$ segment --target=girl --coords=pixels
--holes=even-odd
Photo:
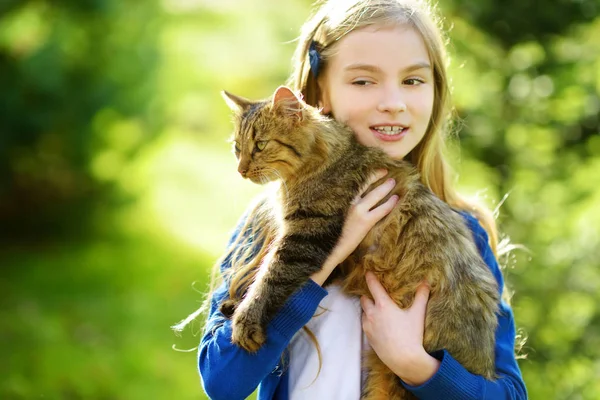
[[[357,197],[346,220],[340,241],[319,272],[300,290],[293,295],[268,326],[266,344],[252,355],[231,343],[231,324],[218,310],[224,299],[244,292],[255,275],[273,235],[258,206],[252,207],[242,219],[229,244],[227,253],[219,267],[226,280],[212,292],[208,322],[199,349],[199,367],[205,391],[213,399],[244,399],[258,388],[258,399],[359,399],[361,392],[361,353],[369,345],[413,394],[422,399],[525,399],[526,391],[514,354],[515,327],[512,312],[507,303],[501,302],[496,333],[496,380],[488,381],[467,371],[444,350],[430,355],[423,348],[423,327],[429,291],[425,283],[419,288],[413,305],[405,311],[396,306],[372,274],[366,277],[373,298],[352,299],[344,295],[336,284],[321,287],[337,265],[350,255],[372,227],[393,209],[395,197],[372,209],[394,186],[388,181],[365,195]],[[295,68],[289,84],[304,95],[305,101],[350,127],[362,144],[379,147],[392,157],[411,161],[418,169],[424,182],[438,197],[457,209],[472,212],[474,216],[464,213],[482,257],[497,278],[499,288],[503,288],[503,279],[495,257],[497,239],[494,222],[489,212],[467,203],[453,189],[443,151],[443,129],[449,110],[444,47],[431,10],[410,0],[330,0],[304,25],[295,56]],[[306,325],[311,329],[312,340],[299,330]],[[382,173],[372,177],[371,184],[382,177]]]

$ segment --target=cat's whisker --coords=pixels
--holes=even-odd
[[[264,185],[268,183],[269,181],[269,180],[265,173],[265,169],[264,167],[259,169],[255,172],[256,177],[259,181],[261,185]]]
[[[283,178],[283,177],[279,171],[274,168],[264,168],[266,169],[270,172],[273,172],[275,176],[279,179],[285,191],[286,198],[287,198],[289,194],[289,190],[285,181]]]
[[[268,184],[269,180],[264,174],[260,176],[260,180],[262,185]]]

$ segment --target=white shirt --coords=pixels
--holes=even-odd
[[[327,286],[328,294],[320,303],[315,314],[307,326],[317,338],[321,351],[321,368],[319,372],[319,359],[316,346],[310,339],[307,333],[302,329],[293,337],[290,344],[289,375],[289,400],[313,400],[317,399],[340,400],[356,400],[360,399],[363,376],[361,369],[362,352],[368,348],[368,343],[363,335],[361,320],[362,311],[359,298],[346,296],[337,285]]]

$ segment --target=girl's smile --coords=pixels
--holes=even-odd
[[[434,95],[433,75],[428,52],[421,35],[409,26],[380,26],[359,29],[348,34],[336,44],[334,55],[328,61],[320,83],[322,90],[321,105],[325,114],[331,113],[334,118],[350,127],[363,145],[382,148],[387,154],[396,159],[402,159],[422,140],[428,128],[433,109]]]
[[[392,142],[401,140],[408,132],[409,128],[405,126],[401,125],[393,124],[378,124],[369,128],[373,131],[373,133],[379,140]]]

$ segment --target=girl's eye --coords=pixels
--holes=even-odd
[[[361,86],[367,86],[372,84],[372,82],[367,80],[357,80],[352,82],[352,85]]]
[[[410,86],[413,86],[418,85],[423,83],[425,82],[421,79],[417,78],[409,78],[404,81],[404,83]]]
[[[267,143],[267,141],[258,141],[256,142],[256,146],[258,150],[258,151],[262,151],[265,147]]]

